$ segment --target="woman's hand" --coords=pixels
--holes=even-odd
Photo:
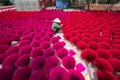
[[[63,24],[60,25],[63,26]]]

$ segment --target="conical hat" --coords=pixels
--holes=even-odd
[[[56,18],[52,21],[55,22],[60,23],[62,21],[58,18]]]

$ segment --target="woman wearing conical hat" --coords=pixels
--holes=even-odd
[[[63,24],[59,24],[61,23],[61,20],[59,18],[55,18],[53,21],[52,27],[51,27],[54,31],[55,33],[59,31],[62,27]]]

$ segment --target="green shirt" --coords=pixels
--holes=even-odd
[[[52,29],[55,31],[61,28],[61,26],[54,22],[52,25]]]

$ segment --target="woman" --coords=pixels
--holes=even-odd
[[[51,27],[54,31],[56,33],[61,29],[63,24],[60,24],[61,22],[59,18],[55,18],[53,21],[52,27]]]

